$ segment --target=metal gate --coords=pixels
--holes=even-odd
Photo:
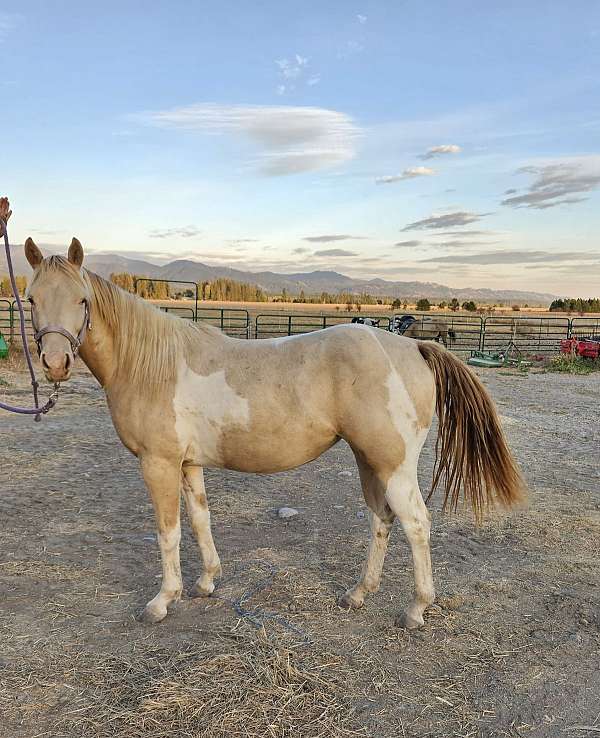
[[[389,331],[390,319],[386,316],[378,316],[358,314],[339,315],[335,314],[323,315],[305,315],[301,313],[289,314],[266,313],[257,315],[255,319],[255,338],[264,338],[296,335],[315,331],[336,325],[350,323],[354,317],[379,321],[378,327]]]
[[[491,316],[485,319],[483,334],[482,349],[488,351],[496,351],[506,347],[512,341],[523,353],[536,354],[554,354],[560,352],[560,341],[569,337],[571,324],[568,318],[536,317]]]
[[[457,353],[469,353],[474,350],[480,349],[483,329],[483,320],[480,316],[449,313],[409,313],[416,319],[415,328],[409,332],[409,336],[420,339],[431,340],[441,334],[450,350]],[[393,319],[398,318],[405,314],[395,314]]]

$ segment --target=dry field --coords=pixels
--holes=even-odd
[[[319,315],[348,315],[347,304],[330,304],[267,302],[223,302],[206,300],[208,301],[199,301],[199,307],[206,308],[244,309],[248,311],[253,320],[257,314],[274,312],[291,313],[301,313]],[[493,315],[498,316],[523,317],[570,317],[567,313],[557,312],[549,312],[545,307],[535,307],[523,308],[519,311],[514,311],[510,308],[498,308],[494,308]],[[416,304],[408,304],[406,308],[392,309],[390,305],[362,305],[361,312],[366,315],[381,316],[389,317],[395,313],[416,312]],[[172,300],[151,301],[158,305],[174,308],[194,308],[194,300]],[[440,310],[433,304],[429,314],[442,313],[449,313],[448,309]],[[477,313],[470,313],[460,310],[455,315],[477,315]],[[355,304],[350,312],[353,316],[357,313]],[[591,313],[586,315],[593,318],[598,315]]]
[[[224,566],[224,577],[213,597],[201,600],[184,599],[160,626],[141,625],[134,617],[158,588],[160,567],[151,507],[134,458],[123,449],[113,430],[101,391],[83,371],[64,389],[58,408],[41,422],[2,414],[0,460],[0,737],[5,738],[168,738],[335,738],[344,736],[580,738],[600,734],[600,497],[598,465],[600,374],[581,377],[533,372],[488,371],[482,375],[499,406],[509,438],[530,485],[529,508],[507,515],[496,514],[477,530],[467,514],[444,516],[434,507],[432,550],[439,598],[421,631],[412,633],[394,628],[393,617],[410,595],[412,574],[409,552],[399,529],[394,530],[381,589],[358,613],[338,609],[335,598],[356,579],[364,556],[368,528],[357,475],[349,449],[342,442],[312,464],[283,474],[263,476],[208,470],[207,481],[215,538]],[[0,395],[22,403],[28,401],[26,378],[18,366],[0,364]],[[200,569],[197,549],[185,524],[181,556],[185,581],[190,586]],[[421,484],[426,490],[432,470],[432,437],[422,457]],[[282,505],[295,506],[301,513],[286,523],[273,512]]]

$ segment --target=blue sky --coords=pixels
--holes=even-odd
[[[600,3],[596,2],[311,2],[155,2],[53,3],[23,1],[13,6],[0,3],[1,190],[10,196],[14,206],[13,241],[31,235],[40,243],[58,247],[76,234],[90,252],[113,251],[151,255],[156,260],[185,257],[252,270],[299,271],[335,269],[354,276],[442,282],[454,286],[511,287],[580,295],[600,295],[600,253]]]

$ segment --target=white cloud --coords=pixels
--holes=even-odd
[[[4,41],[17,26],[22,18],[23,17],[17,14],[0,13],[0,42]]]
[[[277,94],[282,95],[293,91],[299,86],[305,85],[311,87],[320,82],[320,73],[310,70],[309,59],[298,54],[296,54],[290,58],[285,58],[274,61],[279,70],[280,81],[276,88]]]
[[[285,59],[276,60],[275,64],[279,67],[281,76],[289,81],[300,77],[308,64],[308,58],[307,58],[297,54],[291,59],[283,58]]]
[[[148,113],[139,117],[142,121],[161,127],[192,131],[209,134],[220,133],[244,134],[254,141],[261,150],[258,162],[261,173],[274,176],[312,171],[337,166],[353,158],[361,131],[349,115],[333,110],[313,107],[226,105],[204,103],[195,105]]]
[[[428,167],[422,166],[405,169],[401,174],[393,175],[388,175],[375,178],[375,184],[388,184],[415,178],[422,176],[431,176],[436,174],[436,171]]]
[[[418,155],[421,160],[426,160],[443,155],[461,153],[461,147],[455,144],[443,144],[445,145],[440,145],[429,148],[425,154]]]
[[[361,25],[364,25],[367,21],[367,16],[359,14],[357,14],[356,18]]]
[[[526,166],[518,170],[518,174],[531,174],[536,176],[525,194],[511,196],[503,200],[500,204],[516,208],[523,207],[535,209],[545,209],[558,206],[578,203],[588,199],[574,196],[600,188],[600,156],[595,155],[551,163],[539,166]],[[512,195],[517,190],[511,189],[504,193]]]

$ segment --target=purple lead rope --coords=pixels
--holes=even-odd
[[[25,355],[30,375],[34,401],[34,408],[23,408],[13,406],[0,402],[0,408],[15,413],[29,415],[35,415],[35,421],[39,422],[41,419],[41,415],[46,413],[55,406],[57,399],[57,385],[55,385],[55,390],[47,401],[43,406],[39,407],[38,392],[39,385],[36,378],[27,340],[24,311],[17,287],[12,262],[8,237],[7,226],[0,217],[0,233],[3,235],[10,280],[13,292],[17,305],[20,318],[20,331]]]

